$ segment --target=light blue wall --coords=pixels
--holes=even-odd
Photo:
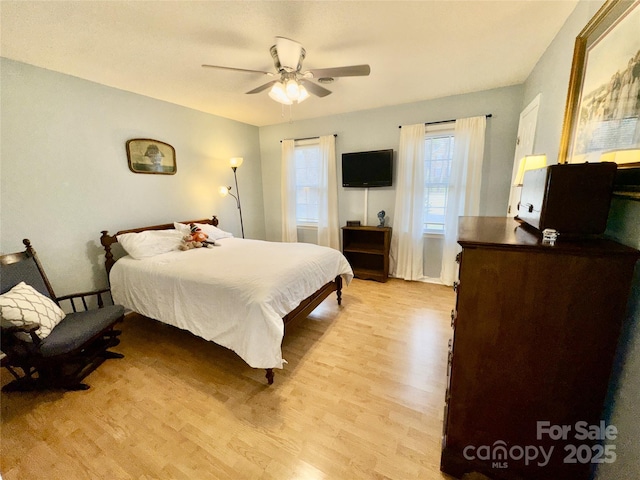
[[[610,424],[616,425],[620,433],[617,439],[611,443],[616,446],[617,462],[601,465],[597,472],[596,480],[636,479],[640,477],[640,273],[640,261],[636,267],[628,308],[627,316],[620,340],[609,393],[609,400],[605,408],[604,416]],[[612,204],[606,233],[624,244],[640,249],[640,202],[620,199],[615,199]]]
[[[281,240],[281,140],[288,138],[301,138],[332,134],[336,134],[336,153],[339,166],[342,153],[393,148],[397,156],[400,134],[399,125],[404,125],[492,114],[487,124],[480,211],[481,215],[505,215],[522,97],[522,86],[508,87],[414,103],[293,122],[260,128],[260,143],[262,164],[266,230],[267,240]],[[364,189],[341,188],[341,175],[339,167],[339,225],[345,225],[347,220],[364,220]],[[392,226],[395,200],[395,186],[369,189],[367,224],[377,225],[377,212],[384,209],[387,213],[388,224]],[[304,238],[309,238],[309,232],[301,232]]]
[[[239,236],[241,230],[234,200],[217,195],[218,185],[233,185],[233,175],[228,163],[230,157],[243,156],[245,161],[238,173],[246,232],[251,237],[264,238],[264,216],[262,206],[262,186],[258,128],[244,124],[3,58],[0,65],[2,123],[0,129],[1,180],[0,205],[0,251],[5,253],[23,250],[22,238],[29,238],[38,252],[58,295],[105,286],[107,282],[99,239],[101,230],[117,231],[138,226],[207,217],[217,213],[223,227]],[[177,175],[134,174],[128,169],[125,142],[132,138],[151,138],[171,144],[176,149]]]
[[[614,463],[603,464],[598,468],[596,479],[601,480],[611,480],[636,479],[640,477],[640,401],[640,314],[640,269],[637,265],[634,284],[630,298],[628,315],[620,342],[617,363],[614,369],[609,400],[604,413],[607,421],[617,426],[619,435],[615,442],[617,459]],[[575,38],[604,2],[598,0],[580,2],[541,59],[525,83],[522,107],[528,104],[538,93],[542,94],[534,151],[546,153],[551,161],[556,161],[559,149],[565,105]],[[617,199],[612,204],[606,233],[620,241],[635,248],[640,248],[640,202]]]
[[[524,92],[522,104],[522,109],[527,105],[540,93],[541,97],[533,151],[537,153],[546,153],[549,163],[557,163],[558,154],[564,113],[575,39],[578,34],[586,24],[601,2],[584,1],[579,3],[551,44],[545,52],[524,84]]]

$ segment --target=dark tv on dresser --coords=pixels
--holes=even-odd
[[[343,187],[355,187],[360,188],[392,186],[393,164],[393,149],[347,153],[342,153],[342,177]]]
[[[559,164],[525,172],[520,201],[518,205],[518,219],[540,231],[548,228],[556,230],[562,235],[598,235],[605,231],[612,196],[617,164],[610,162],[601,163]]]

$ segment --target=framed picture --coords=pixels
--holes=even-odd
[[[129,169],[135,173],[160,174],[172,175],[176,173],[177,169],[175,153],[175,149],[171,145],[157,140],[149,139],[131,139],[126,142],[126,147]]]
[[[583,29],[576,39],[559,154],[559,163],[576,163],[601,161],[602,154],[617,151],[627,152],[607,157],[626,167],[640,167],[640,131],[640,35],[638,31],[640,24],[640,0],[608,0]]]

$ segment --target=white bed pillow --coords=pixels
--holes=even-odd
[[[208,234],[209,240],[213,241],[224,238],[228,238],[233,237],[233,234],[222,230],[212,225],[208,224],[204,224],[196,223],[195,225],[201,229],[203,233]],[[179,231],[181,231],[183,235],[188,235],[190,232],[190,225],[174,222],[174,228]]]
[[[135,259],[140,259],[166,253],[177,249],[181,243],[183,235],[182,232],[172,229],[166,230],[150,230],[137,233],[130,233],[122,234],[117,236],[118,241],[129,255]]]
[[[7,322],[16,326],[22,326],[28,323],[36,323],[41,326],[35,333],[42,339],[46,338],[57,324],[65,318],[66,314],[54,301],[40,293],[32,287],[24,282],[21,282],[4,294],[0,295],[0,316],[2,323]]]
[[[190,227],[189,225],[177,222],[174,222],[173,225],[174,225],[174,229],[178,231],[183,235],[188,235],[190,232]]]
[[[214,240],[218,240],[224,238],[228,238],[233,237],[232,233],[224,231],[212,225],[206,224],[197,224],[195,225],[201,228],[204,233],[208,235],[210,239]]]

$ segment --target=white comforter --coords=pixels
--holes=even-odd
[[[139,260],[126,256],[116,262],[110,273],[111,290],[115,302],[143,315],[189,331],[201,337],[233,350],[251,366],[257,368],[282,368],[281,344],[284,333],[283,317],[294,309],[301,301],[341,274],[348,285],[353,277],[352,269],[342,254],[335,249],[302,243],[283,243],[231,238],[216,240],[219,246],[182,251],[175,251]]]

